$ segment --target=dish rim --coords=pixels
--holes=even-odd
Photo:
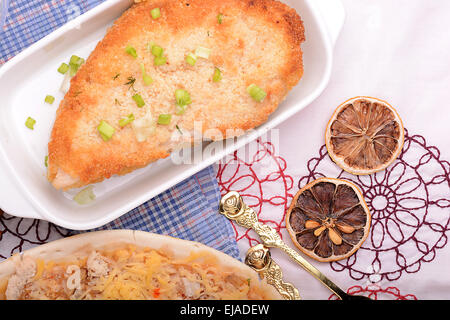
[[[147,192],[143,192],[132,199],[128,199],[127,204],[119,207],[114,211],[95,219],[81,223],[62,219],[46,208],[20,178],[15,170],[2,145],[0,145],[0,158],[5,166],[4,170],[8,171],[12,177],[22,196],[31,206],[35,211],[26,217],[44,219],[62,227],[75,230],[88,230],[104,225],[119,217],[164,191],[209,166],[261,136],[265,133],[288,119],[314,101],[324,90],[330,79],[333,61],[333,43],[325,22],[313,0],[303,0],[313,16],[312,20],[317,24],[318,31],[323,39],[321,42],[325,49],[324,54],[326,58],[324,72],[319,85],[307,96],[290,108],[286,110],[282,114],[272,118],[250,133],[240,137],[237,141],[216,154],[205,159],[199,163],[190,165],[188,169],[161,184],[156,188],[149,189]],[[109,0],[92,9],[49,34],[14,57],[0,68],[0,78],[23,60],[37,51],[55,41],[69,31],[109,9],[124,2],[132,2],[128,0]],[[10,213],[19,216],[20,214]]]

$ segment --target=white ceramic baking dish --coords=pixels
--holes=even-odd
[[[259,127],[257,131],[239,138],[236,142],[220,152],[203,159],[200,163],[185,165],[174,165],[170,158],[161,161],[122,177],[114,177],[95,186],[96,202],[87,206],[79,206],[70,198],[74,195],[55,190],[46,179],[44,161],[47,151],[47,145],[55,116],[56,107],[63,96],[58,90],[63,78],[55,71],[63,61],[67,61],[72,54],[87,57],[115,19],[131,5],[131,0],[109,0],[70,22],[25,50],[0,68],[0,188],[0,207],[7,213],[17,216],[44,219],[64,227],[77,230],[86,230],[104,225],[215,162],[278,125],[313,101],[325,88],[330,78],[333,46],[344,22],[344,10],[339,0],[283,0],[298,11],[304,20],[307,40],[303,46],[304,54],[304,76],[300,83],[265,124]],[[38,121],[33,131],[26,128],[24,122],[29,115]],[[46,94],[52,94],[57,98],[53,105],[44,104]]]

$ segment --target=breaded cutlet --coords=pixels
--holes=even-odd
[[[167,157],[176,145],[171,138],[174,131],[192,132],[195,121],[201,121],[203,132],[216,128],[225,135],[228,129],[247,130],[254,128],[265,122],[303,75],[303,68],[301,44],[305,40],[302,20],[295,10],[278,1],[269,0],[148,0],[133,4],[113,25],[72,79],[69,89],[59,107],[48,147],[48,178],[55,188],[67,190],[102,181],[114,175],[122,175],[143,167],[159,159]],[[136,120],[151,116],[155,122],[160,114],[172,114],[170,124],[155,124],[155,131],[143,141],[138,141],[133,125],[120,126],[119,121],[131,114]],[[185,107],[185,113],[178,116],[175,93],[178,88],[190,93],[191,103]],[[210,55],[208,59],[198,57],[194,66],[186,62],[186,55],[196,52],[199,47],[210,49]],[[114,128],[114,134],[106,142],[98,128],[102,120]],[[256,101],[247,90],[253,83],[267,94],[262,101]],[[163,49],[164,65],[155,66],[155,55],[150,51],[155,45]],[[139,107],[132,97],[138,94],[146,105]],[[215,82],[212,77],[217,67],[220,71],[221,80]],[[150,13],[156,8],[160,8],[160,18],[154,19]],[[150,85],[143,82],[144,72],[154,80]]]

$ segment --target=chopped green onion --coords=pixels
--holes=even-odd
[[[53,104],[53,103],[55,99],[53,96],[49,95],[48,94],[45,98],[45,102],[49,104]]]
[[[160,8],[155,8],[151,10],[151,15],[153,19],[159,19],[157,18],[161,17],[161,13]]]
[[[176,125],[176,129],[178,130],[181,135],[183,135],[183,133],[179,127],[180,126]]]
[[[86,205],[94,201],[96,197],[93,191],[93,186],[88,186],[88,187],[82,190],[74,196],[73,200],[79,204],[80,205]]]
[[[115,132],[115,129],[109,124],[106,121],[102,120],[97,128],[103,140],[106,141],[110,140]]]
[[[220,13],[219,15],[218,13],[217,19],[219,24],[222,24],[224,15]]]
[[[195,52],[195,55],[201,58],[208,59],[211,53],[211,49],[206,48],[202,47],[198,47]]]
[[[192,103],[190,95],[186,90],[181,89],[177,89],[175,92],[175,96],[177,105],[180,106],[184,106],[188,105]]]
[[[135,120],[135,118],[133,114],[131,114],[127,116],[127,118],[122,119],[119,121],[119,125],[122,127],[124,127],[129,124],[133,121]]]
[[[137,94],[136,94],[132,96],[132,98],[136,103],[139,108],[143,107],[145,104],[145,103],[141,95]]]
[[[247,91],[254,100],[258,102],[262,102],[265,98],[267,95],[267,93],[262,89],[256,85],[255,84],[251,84],[247,89]]]
[[[34,130],[34,126],[36,122],[36,120],[32,119],[34,118],[28,117],[25,123],[26,127],[32,130]]]
[[[218,81],[222,80],[222,75],[220,69],[216,67],[214,71],[213,77],[213,81],[216,82],[220,82]]]
[[[69,65],[65,63],[62,63],[58,69],[58,72],[62,74],[65,74],[69,69]]]
[[[151,41],[148,45],[149,50],[151,50],[152,54],[155,58],[154,59],[154,65],[156,66],[160,66],[165,65],[167,61],[167,57],[163,57],[164,51],[165,50],[161,47],[157,45],[156,45],[152,42]]]
[[[48,167],[48,156],[45,156],[45,163],[44,161],[45,167]]]
[[[140,64],[143,76],[143,78],[144,84],[148,86],[149,85],[153,83],[153,78],[152,80],[151,76],[146,73],[144,64],[142,63]]]
[[[79,68],[79,65],[72,65],[71,63],[70,68],[70,76],[73,77],[77,72]]]
[[[157,45],[153,45],[151,48],[151,53],[152,51],[153,56],[158,57],[162,57],[164,52],[164,49],[161,47]]]
[[[135,48],[131,46],[127,46],[125,49],[126,53],[127,53],[132,56],[132,57],[137,58],[137,56],[138,56]]]
[[[154,60],[154,65],[157,66],[161,66],[166,64],[167,62],[167,58],[162,56],[163,57],[155,57]]]
[[[74,76],[77,72],[79,68],[85,61],[84,59],[75,55],[72,55],[70,59],[69,65],[70,69],[70,76]]]
[[[152,41],[150,41],[147,45],[147,50],[150,51],[152,50],[152,47],[156,44]]]
[[[172,115],[170,114],[160,114],[158,118],[158,124],[163,125],[168,125],[170,124]]]
[[[69,64],[82,65],[80,64],[84,63],[84,59],[75,55],[72,55],[70,59],[70,60]]]
[[[197,60],[197,56],[195,54],[191,53],[189,53],[186,57],[186,61],[189,65],[193,66],[195,65]]]
[[[120,75],[120,73],[117,73],[113,78],[113,80],[116,80]]]

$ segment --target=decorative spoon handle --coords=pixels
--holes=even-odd
[[[301,300],[298,290],[291,284],[283,281],[283,275],[282,271],[280,267],[271,257],[270,250],[261,244],[251,247],[248,251],[246,255],[245,263],[257,272],[258,272],[261,278],[265,278],[267,283],[275,288],[284,299],[289,300]]]
[[[357,298],[347,294],[347,293],[342,290],[322,273],[299,254],[285,244],[276,230],[269,226],[259,222],[256,212],[245,204],[241,196],[235,190],[228,193],[221,199],[219,211],[229,219],[235,221],[241,226],[255,231],[261,239],[263,243],[266,247],[273,247],[281,249],[289,255],[292,259],[326,286],[330,290],[343,300],[352,299]],[[363,299],[366,297],[357,297]]]

